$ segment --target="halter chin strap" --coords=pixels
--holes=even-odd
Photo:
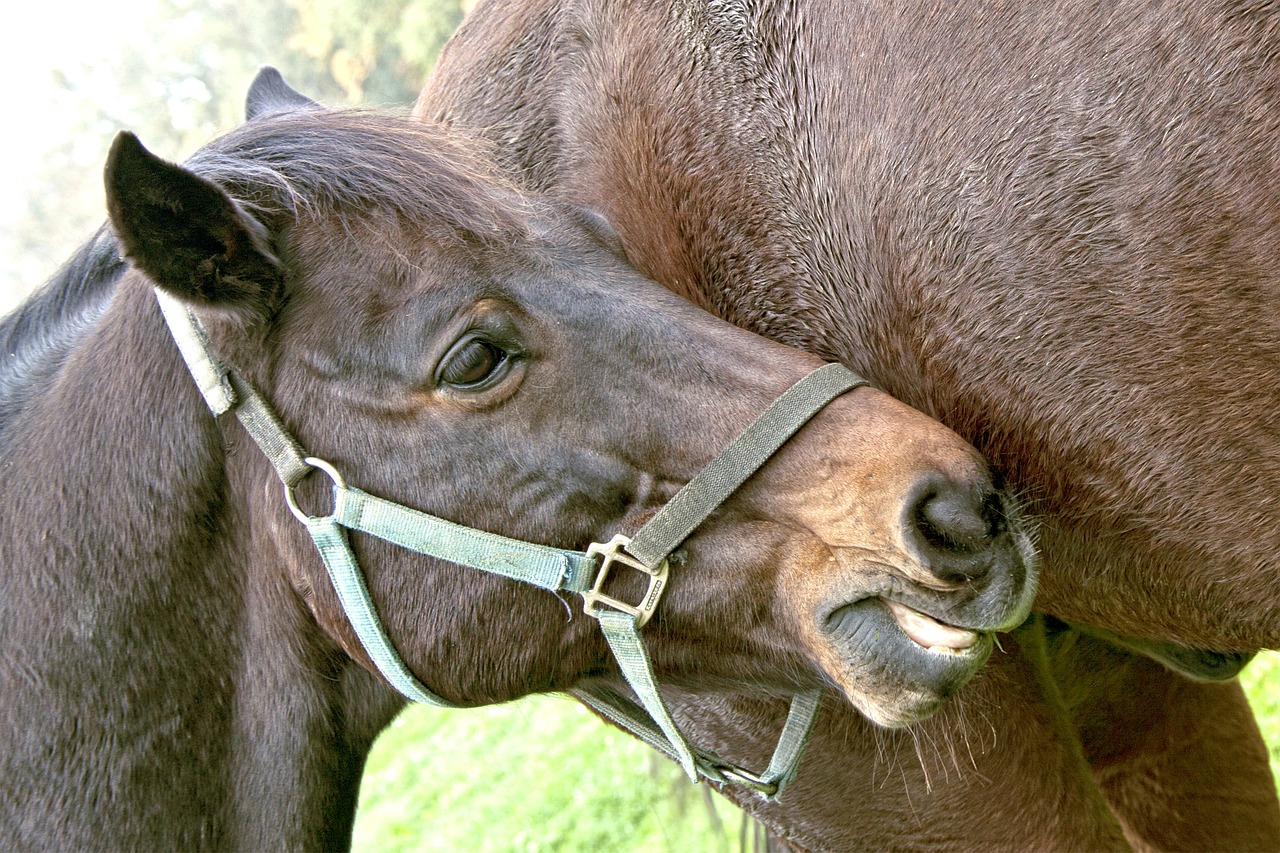
[[[602,715],[677,761],[693,781],[701,777],[746,786],[767,799],[775,799],[796,771],[820,703],[820,690],[795,695],[775,753],[765,773],[755,774],[690,745],[679,730],[660,695],[640,630],[656,608],[667,582],[669,554],[796,431],[835,397],[868,383],[839,364],[826,364],[787,390],[630,538],[620,535],[607,544],[594,544],[584,553],[530,543],[470,528],[382,499],[347,485],[337,470],[324,460],[307,456],[259,394],[218,360],[200,323],[182,303],[157,288],[157,299],[176,343],[209,408],[216,417],[232,411],[272,463],[284,485],[286,502],[314,539],[345,612],[367,654],[385,679],[410,700],[445,707],[456,707],[425,687],[404,664],[382,626],[345,532],[354,529],[429,556],[529,583],[547,590],[582,594],[585,612],[596,618],[638,702],[607,686],[580,687],[570,692]],[[334,506],[329,516],[309,516],[297,507],[292,490],[315,468],[331,478]],[[603,593],[606,580],[619,566],[644,573],[649,584],[640,602],[633,605]]]

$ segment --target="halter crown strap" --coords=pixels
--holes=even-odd
[[[585,553],[554,548],[470,528],[394,503],[348,486],[330,464],[306,455],[261,396],[217,359],[199,322],[182,303],[157,288],[158,302],[186,364],[214,416],[233,412],[270,461],[284,485],[287,503],[313,538],[348,619],[370,659],[388,682],[411,700],[443,707],[456,707],[428,689],[410,672],[384,631],[345,532],[354,529],[423,554],[552,590],[582,593],[586,612],[598,619],[607,641],[640,704],[612,690],[591,688],[571,691],[595,710],[679,762],[689,776],[745,785],[767,799],[775,799],[795,772],[817,712],[821,691],[796,694],[769,769],[758,776],[688,744],[664,704],[639,630],[652,613],[665,587],[668,555],[793,434],[836,396],[868,383],[839,364],[828,364],[808,374],[777,399],[631,538],[619,536],[606,545],[594,545]],[[298,509],[292,490],[315,467],[332,479],[334,510],[329,516],[311,516]],[[643,602],[632,606],[606,595],[602,588],[612,565],[627,565],[651,576]]]

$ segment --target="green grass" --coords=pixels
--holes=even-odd
[[[369,759],[353,841],[355,851],[560,851],[713,851],[737,849],[741,822],[738,810],[704,786],[693,787],[673,764],[629,736],[605,726],[575,702],[561,697],[537,696],[502,706],[458,711],[419,706],[408,709],[380,737]]]
[[[738,810],[704,786],[690,786],[674,765],[630,737],[606,726],[573,701],[558,697],[532,697],[512,704],[457,712],[419,706],[406,710],[379,739],[369,760],[353,841],[356,851],[581,851],[585,853],[737,850],[743,825]],[[1273,773],[1280,779],[1280,653],[1266,652],[1251,664],[1241,678],[1270,748]]]
[[[1252,661],[1241,676],[1241,680],[1260,727],[1264,739],[1269,747],[1272,773],[1276,780],[1278,793],[1280,790],[1280,652],[1270,651],[1262,653]]]

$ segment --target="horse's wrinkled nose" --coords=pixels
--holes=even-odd
[[[1006,524],[1001,498],[990,486],[975,486],[947,479],[931,482],[921,490],[909,514],[909,535],[930,569],[940,580],[951,583],[971,582],[986,574],[993,565],[987,554],[1004,531]]]

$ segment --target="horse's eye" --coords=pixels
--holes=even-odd
[[[494,343],[478,338],[473,338],[454,348],[445,359],[439,371],[439,379],[441,383],[464,388],[479,385],[492,375],[505,361],[508,354]]]

